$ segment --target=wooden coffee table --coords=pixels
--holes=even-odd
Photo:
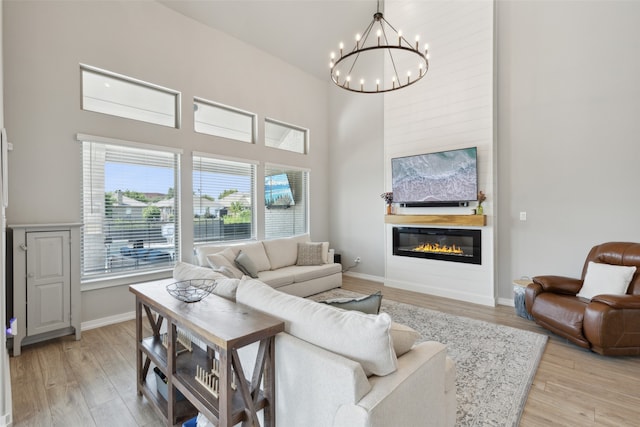
[[[285,329],[282,321],[212,294],[196,303],[185,303],[171,296],[165,287],[174,281],[170,279],[129,286],[130,291],[136,296],[137,386],[138,393],[145,396],[166,420],[169,426],[184,421],[199,411],[217,426],[232,426],[244,420],[249,425],[260,425],[256,413],[264,408],[264,426],[275,426],[275,335]],[[245,378],[237,349],[257,342],[259,346],[252,378]],[[167,395],[166,399],[154,388],[148,384],[151,362],[167,377]],[[195,378],[199,373],[212,373],[219,384],[217,394]],[[192,336],[203,344],[204,349],[194,343],[189,345],[178,340],[178,330],[184,342],[184,336]],[[143,336],[143,310],[148,320],[152,331],[150,336]],[[177,389],[186,397],[185,401],[176,401]],[[166,336],[160,332],[163,321],[167,322]]]

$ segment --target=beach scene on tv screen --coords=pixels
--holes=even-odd
[[[392,159],[392,186],[394,197],[394,202],[435,202],[458,201],[469,201],[477,199],[477,171],[476,148],[465,149],[419,155]]]
[[[292,192],[287,175],[283,173],[281,174],[265,177],[265,204],[267,207],[276,206],[283,206],[287,207],[295,204],[294,201]]]

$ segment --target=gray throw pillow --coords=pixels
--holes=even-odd
[[[342,309],[360,311],[367,314],[378,314],[381,305],[382,295],[380,291],[379,291],[371,295],[358,298],[339,298],[319,302],[326,304]]]
[[[241,250],[238,254],[235,259],[235,263],[238,268],[245,274],[253,278],[258,278],[258,274],[257,269],[253,261]]]
[[[296,265],[301,266],[321,265],[325,263],[323,256],[323,242],[317,243],[298,243],[298,252]]]

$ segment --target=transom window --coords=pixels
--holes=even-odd
[[[269,147],[306,154],[308,143],[308,130],[298,127],[280,122],[270,119],[265,119],[265,145]]]
[[[194,98],[194,130],[197,132],[226,138],[249,143],[255,142],[255,126],[256,118],[255,114],[250,113],[231,107],[197,98]]]
[[[236,240],[246,240],[251,239],[255,236],[254,218],[256,165],[252,163],[210,157],[205,154],[193,153],[193,200],[194,222],[194,243]]]
[[[95,112],[171,127],[179,128],[179,118],[180,96],[179,92],[129,77],[81,64],[82,84],[82,109]]]
[[[148,146],[138,146],[102,141],[97,137],[78,135],[82,143],[83,163],[82,214],[83,222],[81,252],[81,276],[85,280],[166,270],[172,268],[179,255],[179,189],[177,184],[179,173],[179,151]]]

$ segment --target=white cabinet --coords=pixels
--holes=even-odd
[[[79,245],[80,241],[79,224],[48,224],[46,225],[10,225],[13,256],[13,293],[14,315],[18,320],[18,334],[14,337],[13,348],[14,357],[20,354],[22,345],[75,333],[76,339],[80,339],[80,302]]]

